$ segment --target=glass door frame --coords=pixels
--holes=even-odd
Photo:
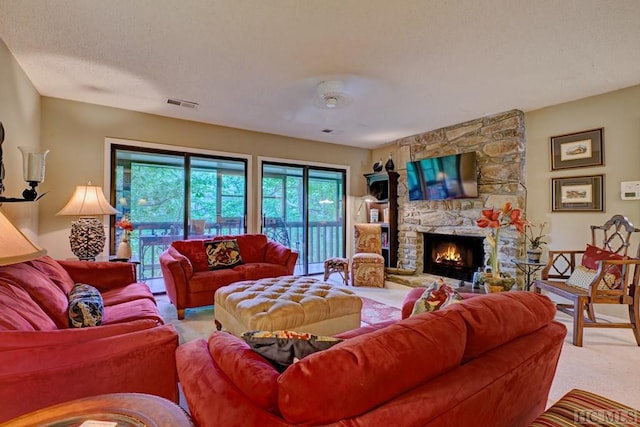
[[[257,179],[258,183],[256,187],[258,193],[256,207],[257,221],[256,226],[260,233],[262,229],[262,191],[263,175],[262,173],[264,164],[277,165],[285,167],[302,168],[303,172],[303,182],[308,186],[309,172],[310,169],[343,173],[344,178],[343,185],[343,195],[342,212],[343,224],[342,249],[344,257],[350,257],[350,252],[347,243],[348,230],[350,229],[352,222],[348,214],[350,211],[350,201],[348,196],[350,185],[350,166],[346,165],[299,161],[288,159],[264,157],[259,156],[257,163]],[[308,208],[309,198],[307,192],[307,188],[305,188],[304,201],[304,228],[303,232],[304,240],[304,247],[300,248],[301,256],[306,253],[307,259],[303,260],[303,275],[310,274],[308,269],[309,243],[309,227]]]

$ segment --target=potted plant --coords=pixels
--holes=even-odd
[[[526,224],[525,234],[525,238],[528,244],[527,251],[527,257],[530,262],[539,262],[542,252],[542,245],[548,243],[543,239],[547,236],[544,235],[544,230],[547,224],[546,222],[542,222],[539,226],[535,224],[531,223]],[[538,229],[537,233],[535,229]]]

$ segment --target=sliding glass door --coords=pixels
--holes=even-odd
[[[262,231],[271,238],[295,249],[300,253],[295,274],[313,274],[323,272],[324,260],[330,257],[345,256],[345,184],[346,174],[344,170],[302,165],[295,165],[270,162],[263,162],[262,167]]]
[[[134,232],[130,238],[134,260],[139,261],[139,280],[148,282],[162,277],[158,260],[160,254],[172,241],[190,238],[206,238],[217,235],[245,233],[247,197],[246,160],[199,155],[182,152],[163,151],[112,145],[112,203],[121,213],[112,219],[111,254],[123,231],[113,226],[124,215],[134,223]]]

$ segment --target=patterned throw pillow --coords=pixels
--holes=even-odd
[[[68,296],[69,304],[68,308],[69,322],[69,326],[78,328],[85,327],[98,326],[102,323],[102,319],[104,311],[104,306],[102,297],[100,293],[95,287],[85,284],[76,283]]]
[[[320,336],[307,333],[302,333],[291,331],[251,331],[243,333],[241,337],[247,342],[252,349],[273,364],[275,368],[282,372],[287,367],[296,361],[315,352],[327,349],[342,341],[341,339],[325,336]]]
[[[452,304],[460,302],[463,300],[459,293],[450,286],[445,283],[442,279],[438,279],[428,288],[424,292],[420,298],[415,302],[411,316],[426,312],[431,312],[442,309]]]
[[[581,260],[581,265],[585,267],[593,270],[597,270],[601,261],[606,260],[621,260],[625,258],[625,257],[609,251],[608,250],[604,250],[592,245],[587,245],[587,246]]]
[[[206,242],[204,244],[209,270],[213,270],[230,268],[243,263],[238,245],[237,240],[233,239],[234,240],[222,240]]]
[[[597,275],[597,271],[586,267],[582,265],[578,265],[567,280],[566,284],[576,287],[588,290],[589,286]],[[615,284],[616,276],[611,273],[605,273],[605,275],[598,285],[598,289],[612,289],[617,285]]]

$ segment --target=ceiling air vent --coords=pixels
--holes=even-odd
[[[168,104],[174,105],[190,109],[197,109],[199,105],[199,104],[194,102],[181,100],[177,99],[172,99],[170,98],[166,100]]]

